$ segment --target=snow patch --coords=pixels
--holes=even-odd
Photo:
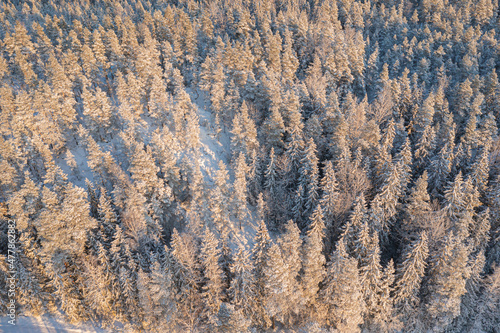
[[[7,333],[33,333],[37,332],[44,333],[76,333],[91,332],[106,333],[112,331],[103,329],[90,324],[86,324],[72,325],[68,323],[62,322],[53,317],[45,315],[40,317],[27,317],[21,316],[17,318],[15,325],[9,324],[10,317],[0,317],[0,332]]]

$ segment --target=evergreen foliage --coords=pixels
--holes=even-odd
[[[252,332],[263,331],[326,332],[495,332],[499,326],[500,227],[500,103],[499,0],[387,0],[192,1],[138,0],[108,1],[3,1],[0,5],[0,291],[0,313],[7,314],[9,301],[6,284],[9,271],[10,221],[15,221],[18,315],[61,315],[71,323],[91,321],[111,330],[158,332]]]

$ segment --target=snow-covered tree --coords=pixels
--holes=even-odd
[[[307,232],[303,247],[303,267],[302,282],[307,309],[310,311],[313,318],[320,316],[319,312],[320,304],[318,304],[318,293],[320,285],[324,278],[326,273],[325,265],[326,261],[325,257],[323,253],[324,246],[323,242],[325,225],[323,219],[324,219],[321,207],[319,204],[311,215],[309,228]]]
[[[205,311],[204,317],[206,316],[210,324],[214,324],[216,319],[215,318],[219,311],[223,295],[223,281],[224,279],[223,272],[219,264],[220,258],[220,250],[218,242],[214,234],[210,230],[206,229],[202,241],[200,254],[203,272],[203,283],[201,295],[204,303]]]
[[[362,286],[359,274],[358,266],[358,262],[347,254],[345,247],[344,240],[340,238],[336,249],[333,253],[329,262],[325,281],[323,282],[324,287],[321,291],[321,300],[327,308],[326,315],[326,323],[331,326],[340,331],[353,332],[361,332],[360,326],[363,322],[363,314],[365,310],[365,305],[362,290]]]
[[[242,227],[242,221],[246,218],[248,213],[247,202],[247,181],[246,179],[247,167],[243,153],[240,153],[238,158],[236,162],[235,175],[235,180],[233,186],[233,208],[236,216],[239,222],[240,230]]]
[[[403,321],[407,327],[414,327],[418,316],[417,310],[420,302],[419,292],[421,287],[421,283],[424,276],[427,263],[427,258],[429,253],[427,236],[426,232],[422,232],[419,238],[410,244],[405,252],[403,259],[396,271],[396,276],[394,290],[394,300],[397,308],[403,317]]]
[[[449,233],[443,241],[442,246],[437,252],[431,255],[431,259],[429,275],[429,279],[426,290],[427,290],[425,306],[428,320],[425,323],[429,329],[442,330],[453,321],[452,320],[459,315],[460,311],[461,298],[466,292],[466,282],[470,275],[470,269],[468,265],[469,248],[459,238]]]

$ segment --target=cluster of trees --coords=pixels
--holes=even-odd
[[[500,57],[498,0],[320,0],[252,1],[138,0],[20,1],[9,0],[0,2],[0,221],[4,240],[9,219],[16,220],[18,236],[18,304],[25,315],[60,312],[71,322],[94,320],[107,327],[118,320],[132,330],[248,332],[279,328],[343,332],[495,332],[500,326],[500,196],[499,140],[500,112]],[[221,160],[212,173],[205,166],[196,98],[207,103],[214,140],[229,140],[230,157]],[[0,266],[0,307],[6,309],[5,266]]]

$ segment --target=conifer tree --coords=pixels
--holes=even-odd
[[[230,267],[231,274],[233,275],[228,293],[232,303],[236,309],[241,309],[244,315],[253,319],[256,311],[257,293],[254,272],[254,267],[249,254],[242,244],[240,244],[237,251],[234,255],[234,259]]]
[[[365,305],[362,290],[357,261],[348,255],[345,248],[344,240],[340,239],[337,244],[337,247],[328,263],[328,267],[324,287],[320,293],[322,302],[324,302],[327,307],[326,323],[340,331],[353,332],[360,332],[360,326],[363,322],[363,314],[365,310]]]
[[[233,186],[234,191],[233,198],[233,203],[234,211],[239,222],[240,230],[242,227],[242,221],[246,218],[248,213],[247,202],[247,190],[246,171],[247,167],[243,153],[240,153],[238,158],[236,162],[235,175],[235,180]]]
[[[289,137],[285,145],[286,154],[291,163],[290,177],[296,177],[298,171],[299,171],[302,153],[305,146],[305,143],[303,137],[303,129],[304,125],[302,119],[298,97],[294,92],[287,91],[285,98],[285,102],[283,106],[285,107],[288,121],[287,130]]]
[[[384,271],[380,262],[380,251],[378,234],[376,233],[371,236],[366,247],[363,251],[359,251],[360,274],[362,285],[362,289],[366,306],[365,320],[364,325],[367,327],[372,327],[382,331],[390,331],[391,323],[393,316],[393,307],[391,295],[391,289],[394,279],[394,269],[392,260]]]
[[[86,269],[86,274],[88,274],[86,281],[87,287],[86,295],[91,302],[91,306],[97,315],[106,320],[115,315],[114,302],[117,296],[114,289],[115,279],[108,254],[102,243],[98,242],[98,251],[95,262],[88,263]],[[97,265],[98,269],[94,269]]]
[[[356,199],[352,212],[348,221],[344,226],[341,234],[341,238],[345,241],[346,248],[349,254],[358,259],[360,258],[353,253],[357,253],[356,245],[359,241],[363,241],[363,238],[358,238],[358,233],[363,229],[368,230],[367,219],[367,209],[366,204],[365,197],[362,192]]]
[[[305,299],[307,308],[313,318],[320,316],[319,311],[319,305],[317,302],[317,296],[319,289],[319,285],[323,280],[326,273],[325,270],[325,265],[326,261],[323,252],[324,247],[323,242],[325,225],[324,225],[322,209],[320,205],[318,205],[310,218],[310,225],[307,232],[303,248],[303,270],[302,281]]]
[[[484,193],[487,186],[489,174],[489,160],[487,151],[488,151],[487,147],[484,147],[480,155],[478,156],[476,161],[472,164],[471,169],[471,176],[472,184],[477,188],[480,193]]]
[[[172,269],[176,295],[176,299],[179,322],[179,326],[191,329],[198,327],[202,308],[202,301],[199,295],[199,285],[202,279],[200,263],[196,257],[196,245],[192,236],[186,233],[180,234],[175,228],[172,237],[172,256],[174,260]]]
[[[236,160],[239,153],[243,153],[248,161],[249,162],[253,152],[257,150],[259,146],[259,143],[257,139],[257,132],[253,120],[249,117],[248,112],[248,108],[245,102],[243,102],[240,109],[240,112],[236,114],[233,120],[233,126],[232,133],[233,135],[231,139],[232,153]]]
[[[205,316],[207,317],[210,324],[215,324],[215,317],[219,311],[223,295],[223,273],[219,264],[220,258],[220,251],[218,242],[211,230],[205,229],[201,247],[201,258],[204,275],[204,279],[201,296],[203,298],[205,309]]]
[[[148,194],[152,193],[155,187],[158,183],[158,179],[157,174],[159,172],[159,168],[156,165],[152,153],[151,149],[148,145],[145,150],[138,144],[134,148],[131,164],[130,171],[132,174],[132,178],[135,182],[137,187],[141,193],[145,194],[148,193]]]
[[[265,280],[264,289],[265,298],[264,299],[264,307],[267,314],[271,319],[273,329],[275,326],[277,320],[288,325],[291,321],[290,314],[290,302],[294,294],[292,278],[288,270],[288,265],[284,262],[282,253],[279,246],[275,243],[272,243],[267,252],[267,264],[264,273]]]
[[[154,199],[163,194],[168,197],[172,194],[176,195],[180,193],[183,188],[181,185],[181,179],[179,169],[177,165],[177,158],[174,154],[177,147],[175,147],[170,133],[164,128],[163,132],[168,135],[162,136],[156,135],[157,133],[153,134],[152,152],[158,162],[159,159],[160,168],[159,179],[163,178],[163,182],[160,180],[155,191]],[[172,150],[167,148],[166,146],[174,146]],[[164,187],[162,183],[165,183]]]
[[[293,43],[292,36],[290,30],[286,30],[285,33],[284,47],[281,58],[282,75],[287,82],[292,83],[295,77],[296,72],[299,66],[299,62],[296,56],[296,54],[293,48]]]
[[[283,145],[282,137],[284,132],[285,128],[282,116],[277,107],[272,107],[269,116],[266,120],[263,125],[263,129],[266,139],[267,143],[270,148],[275,148],[277,152],[281,152]]]
[[[447,178],[451,170],[452,151],[448,144],[445,144],[437,154],[432,158],[428,167],[429,177],[429,184],[433,190],[437,192],[441,189]]]
[[[214,188],[213,187],[210,203],[210,209],[213,221],[218,231],[222,233],[225,228],[227,228],[228,211],[229,191],[228,181],[229,177],[226,167],[223,161],[219,161],[219,169],[216,173]]]
[[[411,243],[408,247],[404,255],[403,260],[396,270],[396,278],[394,290],[394,300],[397,308],[403,317],[403,322],[407,325],[414,326],[417,316],[416,309],[418,309],[420,300],[419,295],[419,291],[421,287],[421,283],[425,273],[426,263],[429,251],[428,246],[427,234],[422,232],[419,238]]]
[[[324,175],[320,183],[322,192],[322,196],[320,200],[321,205],[324,212],[325,216],[326,225],[327,229],[333,225],[335,214],[337,211],[338,198],[339,194],[338,183],[335,176],[335,172],[331,161],[327,161],[323,169],[323,173]]]
[[[316,205],[319,197],[318,189],[319,191],[319,182],[318,159],[316,155],[316,146],[312,138],[307,141],[301,162],[300,175],[299,182],[302,186],[304,190],[305,194],[305,208],[306,212],[311,212]]]
[[[258,221],[258,228],[254,240],[254,246],[252,250],[252,261],[255,268],[256,298],[257,307],[255,310],[256,314],[255,314],[257,323],[262,326],[269,326],[269,319],[263,307],[265,300],[265,285],[266,281],[265,272],[268,266],[267,253],[271,245],[271,240],[266,226],[263,220]]]
[[[431,255],[431,260],[425,307],[429,320],[425,322],[429,329],[442,330],[460,313],[460,305],[462,296],[466,293],[466,282],[470,275],[469,268],[467,265],[469,251],[466,245],[462,243],[461,239],[449,233],[443,241],[443,246],[440,250]]]
[[[291,219],[285,226],[285,232],[278,240],[283,258],[284,263],[287,267],[287,284],[289,282],[287,300],[286,299],[287,306],[285,307],[284,318],[285,324],[288,326],[292,326],[296,319],[300,314],[303,306],[302,301],[302,295],[303,293],[302,286],[299,281],[299,273],[302,267],[301,258],[301,254],[302,240],[300,236],[300,231],[296,224]]]

